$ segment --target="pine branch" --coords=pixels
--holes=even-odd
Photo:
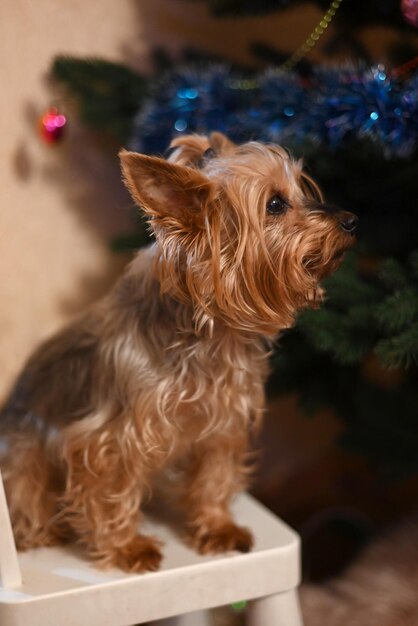
[[[400,289],[406,287],[408,282],[407,273],[406,268],[398,261],[392,258],[388,258],[381,264],[378,276],[382,283],[389,289]]]
[[[148,80],[123,65],[97,59],[79,59],[68,57],[56,57],[52,65],[51,74],[54,80],[63,85],[67,92],[75,99],[79,106],[81,120],[85,123],[99,129],[109,131],[123,142],[129,138],[133,124],[133,119],[148,92]]]
[[[375,348],[375,352],[384,365],[389,369],[404,368],[408,368],[414,365],[418,365],[418,320],[406,330],[398,335],[379,341]]]
[[[386,298],[376,307],[375,316],[381,328],[388,332],[397,332],[408,325],[412,324],[413,320],[418,317],[418,292],[416,288],[410,287],[402,290],[398,290]]]

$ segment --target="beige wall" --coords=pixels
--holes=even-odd
[[[121,260],[108,253],[107,243],[112,233],[126,229],[130,221],[130,200],[119,185],[115,156],[108,148],[104,150],[70,121],[68,140],[53,149],[39,141],[36,125],[39,115],[51,101],[45,76],[56,53],[102,56],[111,59],[123,59],[125,42],[138,39],[138,27],[130,2],[110,0],[68,0],[2,0],[0,8],[0,69],[1,77],[0,122],[1,126],[0,215],[0,395],[27,354],[38,340],[58,327],[84,303],[100,293],[121,265]],[[137,44],[138,53],[142,53],[142,46]]]
[[[0,7],[0,137],[0,397],[25,358],[37,342],[105,290],[126,261],[108,252],[108,241],[115,232],[125,231],[131,225],[131,202],[120,183],[115,147],[79,127],[71,114],[67,140],[54,149],[42,143],[37,135],[36,121],[51,99],[46,77],[53,55],[66,53],[82,56],[96,56],[129,62],[133,67],[146,68],[149,48],[160,44],[175,54],[183,45],[192,45],[238,60],[249,61],[248,44],[253,39],[263,40],[291,51],[299,45],[319,16],[316,8],[292,9],[284,13],[257,19],[219,20],[208,18],[205,4],[177,0],[1,0]],[[311,58],[320,58],[321,46]]]

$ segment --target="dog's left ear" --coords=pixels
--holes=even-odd
[[[214,150],[218,154],[223,156],[233,151],[237,146],[227,136],[222,133],[218,131],[213,131],[210,135],[209,139],[210,145]]]
[[[123,150],[119,153],[124,180],[135,201],[141,206],[147,215],[153,218],[161,218],[179,220],[185,225],[190,226],[194,223],[204,222],[202,208],[208,204],[212,191],[212,186],[208,178],[195,169],[172,163],[161,158],[148,156]]]

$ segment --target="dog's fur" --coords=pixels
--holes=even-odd
[[[6,446],[1,461],[16,541],[20,549],[49,544],[71,537],[79,539],[100,566],[118,566],[130,572],[157,568],[161,557],[158,540],[137,534],[141,504],[149,495],[156,477],[164,470],[176,471],[180,503],[186,513],[193,544],[202,553],[235,549],[249,551],[253,540],[248,530],[235,525],[228,510],[231,497],[248,483],[248,436],[263,414],[268,348],[279,331],[292,325],[298,309],[317,305],[321,299],[320,279],[338,266],[343,252],[353,243],[353,236],[342,227],[351,215],[326,206],[317,185],[281,147],[253,142],[238,147],[218,132],[209,136],[186,136],[175,141],[169,160],[126,152],[120,153],[126,185],[147,216],[156,242],[139,254],[108,296],[40,347],[28,361],[0,417],[0,427]],[[284,209],[277,214],[266,213],[266,204],[274,194],[281,194]]]

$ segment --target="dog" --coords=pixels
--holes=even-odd
[[[249,440],[264,411],[264,387],[272,343],[282,330],[291,327],[300,308],[318,306],[323,296],[320,280],[338,267],[345,251],[353,245],[357,216],[326,204],[317,184],[282,147],[254,142],[237,145],[220,133],[177,137],[167,159],[124,151],[120,155],[124,180],[136,203],[143,209],[156,240],[141,250],[110,293],[67,327],[41,345],[28,360],[0,415],[3,452],[0,459],[16,543],[20,550],[71,540],[79,540],[97,565],[135,572],[157,569],[162,557],[159,539],[138,534],[142,504],[149,497],[158,475],[174,471],[178,488],[178,506],[184,512],[190,541],[201,554],[252,549],[251,531],[235,524],[228,508],[233,495],[247,486],[250,472]]]

